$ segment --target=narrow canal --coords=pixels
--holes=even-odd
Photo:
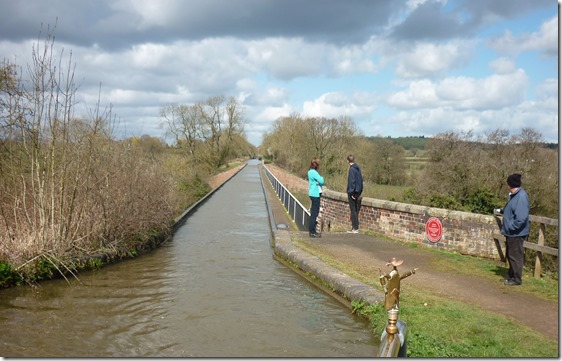
[[[319,291],[272,257],[270,224],[256,161],[250,163],[192,214],[169,242],[147,255],[80,275],[80,282],[59,280],[44,282],[37,289],[18,287],[0,291],[0,323],[2,330],[0,341],[0,356],[7,357],[375,357],[378,353],[378,339],[370,331],[366,323],[330,297]]]

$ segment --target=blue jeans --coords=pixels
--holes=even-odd
[[[314,197],[310,196],[311,201],[311,205],[309,223],[309,234],[313,234],[317,233],[316,230],[317,218],[319,214],[320,206],[320,197]]]

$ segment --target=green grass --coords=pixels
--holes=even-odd
[[[475,306],[437,295],[429,294],[423,289],[418,289],[413,285],[409,285],[406,292],[401,293],[400,312],[400,319],[407,324],[407,353],[409,357],[498,357],[502,358],[521,357],[558,357],[558,343],[521,324],[515,322],[504,316],[483,310]],[[468,274],[480,277],[497,279],[498,264],[488,260],[439,251],[440,255],[437,266],[442,270],[453,269],[457,271],[462,268]],[[311,254],[318,257],[331,266],[353,277],[382,291],[378,278],[354,264],[337,259],[324,253],[318,248],[302,240],[293,237],[293,242]],[[354,311],[369,318],[375,334],[379,336],[386,324],[386,313],[381,305],[366,306],[354,303]],[[549,292],[548,298],[558,294],[558,285],[552,280],[536,280],[526,277],[524,282],[529,293],[541,295],[548,289],[557,286]],[[430,251],[421,248],[420,251]],[[458,267],[461,262],[464,267]]]
[[[404,186],[399,186],[385,185],[369,183],[365,182],[364,187],[363,197],[400,202],[403,202],[403,193],[410,187]]]
[[[430,294],[409,288],[401,299],[400,317],[408,326],[408,338],[407,349],[409,357],[558,357],[558,343],[547,338],[535,331],[512,321],[506,317],[482,310],[477,307]]]
[[[363,197],[401,202],[403,198],[403,194],[408,187],[402,186],[394,186],[365,183]],[[299,201],[304,206],[308,209],[310,208],[310,199],[307,192],[294,189],[288,189]],[[345,192],[345,188],[342,190],[336,190],[334,191]]]
[[[436,253],[440,256],[435,258],[433,266],[437,269],[444,271],[451,271],[495,281],[507,275],[507,271],[506,264],[497,260],[492,260],[437,250],[431,250],[420,247],[420,251]],[[559,288],[558,281],[547,277],[539,278],[535,278],[531,269],[524,268],[523,279],[525,286],[518,289],[521,292],[526,293],[548,300],[558,300]]]

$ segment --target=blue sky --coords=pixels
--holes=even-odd
[[[527,126],[539,131],[546,142],[558,142],[559,114],[558,64],[559,48],[558,3],[552,0],[175,0],[34,0],[18,1],[0,0],[0,54],[3,59],[25,66],[30,62],[32,48],[40,33],[55,25],[55,48],[72,54],[77,79],[82,79],[77,96],[76,115],[85,115],[96,103],[101,84],[101,106],[111,105],[118,124],[115,136],[122,137],[147,135],[163,137],[165,128],[159,114],[161,108],[169,104],[193,104],[215,95],[235,96],[244,107],[247,139],[254,145],[261,144],[263,135],[277,118],[295,113],[305,116],[334,118],[349,116],[365,136],[430,136],[449,131],[470,131],[479,136],[500,128],[515,134]]]

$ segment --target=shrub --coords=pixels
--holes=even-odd
[[[1,261],[0,262],[0,287],[4,287],[9,285],[13,282],[14,276],[13,271],[11,265],[5,262]]]

